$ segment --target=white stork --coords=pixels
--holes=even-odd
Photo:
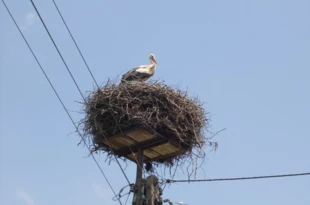
[[[140,66],[129,71],[127,73],[123,75],[121,80],[121,84],[126,82],[127,81],[137,81],[142,82],[147,80],[154,75],[156,68],[157,62],[155,59],[155,58],[154,54],[150,54],[149,57],[151,64],[147,65],[140,65]]]

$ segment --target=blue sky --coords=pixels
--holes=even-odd
[[[198,96],[211,116],[211,132],[227,128],[218,135],[219,149],[214,153],[209,153],[205,163],[197,178],[233,177],[305,172],[310,170],[310,130],[309,126],[310,106],[310,60],[310,2],[306,0],[281,0],[163,1],[58,1],[58,4],[98,82],[103,83],[109,78],[113,78],[138,65],[148,63],[149,52],[156,54],[158,65],[154,79],[164,79],[168,85],[178,85],[183,89],[188,89],[191,96]],[[73,132],[74,128],[48,84],[5,9],[1,3],[0,10],[0,190],[0,203],[16,205],[81,204],[119,204],[111,200],[113,195],[85,148],[77,145],[79,138]],[[236,205],[254,204],[310,204],[310,176],[301,177],[247,181],[201,183],[178,183],[166,188],[163,196],[174,201],[182,201],[188,204]],[[30,1],[6,0],[8,5],[50,78],[77,122],[82,116],[76,113],[82,108],[75,102],[82,100],[32,7]],[[83,92],[91,91],[94,85],[51,1],[35,1],[38,8]],[[103,154],[97,158],[116,192],[127,183],[116,164],[108,165]],[[135,178],[135,164],[128,164],[126,172],[132,182]],[[183,179],[187,177],[180,169],[175,179]]]

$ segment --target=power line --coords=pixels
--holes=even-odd
[[[69,27],[66,22],[55,0],[53,0],[54,5],[56,8],[66,28],[78,51],[80,55],[84,62],[84,63],[88,70],[90,74],[98,89],[99,91],[100,89],[100,88],[91,70],[86,61],[86,60],[83,55],[74,37],[73,36],[72,32],[70,31]],[[138,166],[142,169],[141,165],[140,165],[135,157],[134,159],[136,160]],[[124,134],[120,127],[118,126],[121,131],[122,134]],[[131,149],[130,147],[129,147],[133,155],[134,155],[134,153]],[[111,151],[114,151],[111,149],[110,147]],[[130,184],[128,180],[127,180],[129,184]],[[117,163],[119,163],[118,160]],[[105,140],[107,141],[106,138]],[[101,131],[102,133],[102,130]]]
[[[83,99],[85,100],[85,99],[82,93],[80,88],[77,83],[70,70],[62,55],[57,46],[49,31],[46,26],[42,18],[33,1],[34,0],[30,0],[34,8],[42,23],[49,36],[57,51],[65,66],[71,77],[74,82],[74,83]]]
[[[204,182],[221,181],[229,181],[246,180],[258,179],[275,178],[292,177],[301,176],[310,175],[310,172],[306,172],[308,173],[300,173],[290,174],[276,175],[258,176],[248,177],[230,178],[224,178],[206,179],[188,180],[171,180],[169,179],[163,180],[167,183],[185,182]]]
[[[98,89],[100,88],[91,70],[86,61],[86,60],[83,55],[79,47],[68,26],[67,25],[67,24],[60,11],[55,1],[56,0],[53,0],[54,5],[56,8],[65,26],[73,41],[80,55],[84,62],[84,63],[86,66],[93,80],[98,88]]]
[[[76,81],[70,70],[63,57],[55,42],[41,16],[33,1],[34,0],[30,0],[34,8],[42,23],[52,42],[65,66],[76,86],[79,92],[85,103],[86,103],[86,100],[81,91],[81,90]],[[114,155],[113,155],[116,161],[122,172],[128,183],[129,185],[130,183],[130,182],[128,178],[118,160],[116,156]],[[112,153],[113,151],[112,149],[109,145],[109,147]],[[103,133],[102,133],[104,137],[105,137]],[[96,84],[98,85],[97,82]],[[99,86],[98,87],[99,89]]]
[[[64,104],[55,88],[50,80],[42,66],[32,49],[30,45],[23,34],[14,18],[9,9],[4,1],[5,0],[2,0],[3,3],[6,9],[23,39],[27,45],[29,49],[36,61],[44,75],[54,92],[62,106],[65,111],[70,119],[72,123],[76,129],[81,138],[85,144],[88,150],[91,151],[90,147],[87,144],[85,140],[82,136],[82,135],[79,131],[74,121]],[[98,162],[92,153],[90,154],[98,167],[101,173],[105,179],[115,196],[116,194],[111,184],[106,176],[103,171]],[[118,200],[121,205],[122,205],[121,201],[119,200]]]
[[[128,200],[131,193],[130,192],[127,196],[125,203],[125,205],[126,205]]]
[[[94,76],[88,64],[77,43],[65,20],[55,0],[53,0],[54,5],[56,8],[67,30],[70,35],[70,36],[74,43],[76,48],[78,51],[82,59],[90,74],[98,89],[100,90],[100,89],[99,85],[94,77]],[[137,162],[137,165],[142,169],[141,165]],[[123,134],[122,130],[120,129],[122,134]],[[132,150],[131,150],[133,154],[134,154]],[[129,184],[129,180],[127,180],[128,182]],[[135,160],[137,161],[136,157]],[[118,160],[117,163],[119,163]],[[102,133],[102,130],[101,131]],[[126,177],[127,179],[127,176]]]

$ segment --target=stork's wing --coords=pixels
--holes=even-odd
[[[124,75],[122,79],[122,81],[143,81],[147,80],[150,76],[151,75],[147,73],[143,73],[134,71],[132,72],[131,72],[127,74]]]
[[[142,65],[136,68],[134,68],[129,71],[122,76],[122,81],[126,81],[143,80],[148,79],[150,76],[150,74],[146,72],[142,72],[147,68],[147,65]]]
[[[134,68],[130,70],[122,76],[122,80],[127,80],[127,79],[131,74],[132,76],[132,72],[133,74],[139,67],[135,68]]]

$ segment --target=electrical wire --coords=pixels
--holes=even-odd
[[[92,78],[96,85],[99,91],[100,89],[100,88],[89,66],[77,43],[74,37],[61,12],[55,0],[53,0],[53,3],[56,8],[56,9],[62,20],[69,34],[75,45],[75,46],[79,53]],[[141,166],[136,157],[133,158],[135,159],[137,164],[141,170],[143,170],[142,166]],[[118,126],[121,131],[122,134],[126,136],[123,132],[122,129]],[[135,155],[133,151],[132,151],[130,147],[129,147],[133,155],[134,157]],[[129,184],[129,180],[127,180]],[[145,174],[144,171],[143,174]]]
[[[131,193],[130,192],[127,196],[125,203],[125,205],[126,205],[128,200]]]
[[[80,49],[68,26],[62,14],[61,13],[61,12],[56,3],[55,0],[53,0],[53,3],[57,10],[65,26],[73,41],[80,55],[84,62],[84,63],[86,66],[93,80],[98,88],[99,90],[99,86],[90,68],[87,63],[85,58]]]
[[[33,0],[30,0],[34,8],[42,23],[49,36],[57,51],[66,68],[69,73],[71,77],[74,82],[74,83],[83,99],[85,99],[80,88],[77,83],[67,64],[57,46],[49,31],[46,26],[38,10],[37,9],[37,8],[34,3]]]
[[[55,0],[53,0],[53,3],[57,10],[65,26],[73,41],[80,55],[84,62],[84,63],[88,70],[90,74],[98,89],[100,89],[100,88],[97,82],[92,73],[90,68],[87,63],[87,62],[82,53],[77,43],[64,18]],[[135,157],[134,158],[136,161],[137,167],[138,165],[140,169],[143,170],[142,166],[140,164],[137,159],[137,157]],[[121,131],[122,134],[126,136],[123,132],[121,128],[118,126]],[[135,156],[134,152],[132,151],[130,147],[129,147],[133,155],[134,156]],[[143,174],[145,174],[144,171]]]
[[[80,88],[77,83],[69,68],[62,55],[56,44],[47,27],[38,10],[33,0],[30,0],[33,6],[43,25],[51,40],[65,66],[71,77],[74,82],[74,83],[78,90],[85,103],[86,103],[86,100],[82,93]],[[116,156],[114,155],[113,155],[116,161],[122,172],[128,183],[129,185],[130,183],[129,179],[125,173],[125,172],[119,162]],[[112,149],[109,145],[111,152],[113,152],[113,150]],[[104,134],[103,135],[104,137]]]
[[[117,194],[111,199],[114,201],[115,201],[121,198],[126,195],[131,193],[133,191],[135,184],[129,184],[131,185],[127,185],[121,188],[118,194]],[[127,186],[128,187],[130,188],[130,189],[128,193],[121,195],[121,194]]]
[[[58,99],[69,118],[76,129],[81,138],[85,144],[88,150],[91,151],[90,147],[87,144],[81,133],[79,132],[78,128],[63,102],[48,76],[42,66],[32,49],[30,45],[22,32],[12,14],[6,4],[4,0],[2,0],[3,3],[6,9],[23,39],[27,45],[29,49],[36,61],[44,75],[46,79],[50,85]],[[98,167],[101,173],[105,179],[113,193],[116,195],[116,193],[113,188],[111,184],[106,176],[103,171],[98,162],[92,153],[90,154]],[[121,201],[119,200],[118,200],[121,205],[122,205]]]
[[[221,181],[228,181],[245,180],[259,179],[274,178],[292,177],[301,176],[303,176],[310,175],[310,172],[305,172],[307,173],[300,173],[288,174],[276,175],[258,176],[248,177],[230,178],[224,178],[206,179],[188,180],[171,180],[169,179],[163,180],[167,183],[185,182],[204,182]]]

